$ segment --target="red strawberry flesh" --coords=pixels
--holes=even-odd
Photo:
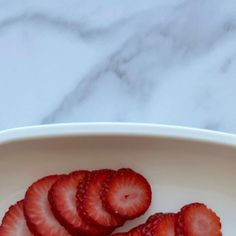
[[[155,220],[153,217],[152,220],[148,222],[150,223],[146,223],[142,230],[143,235],[158,236],[175,236],[175,227],[176,223],[177,215],[173,213],[164,213],[166,214],[162,214],[156,215]]]
[[[55,216],[60,223],[67,228],[70,233],[74,234],[87,234],[94,235],[101,234],[97,227],[90,224],[82,217],[78,214],[77,209],[77,200],[76,196],[77,190],[79,183],[85,179],[89,172],[81,170],[82,171],[75,171],[68,175],[61,177],[52,187],[49,192],[49,201],[52,207],[52,210]]]
[[[152,215],[147,219],[146,223],[149,223],[154,222],[162,218],[160,217],[165,213],[163,213],[159,212],[161,213],[156,213]]]
[[[61,176],[56,175],[48,176],[41,179],[32,184],[28,189],[25,196],[24,205],[24,213],[29,227],[33,234],[37,236],[68,236],[70,235],[60,223],[56,219],[51,211],[51,207],[48,200],[48,192],[52,186]]]
[[[143,234],[142,235],[142,230],[144,226],[144,224],[142,224],[130,230],[128,233],[129,236],[142,236]]]
[[[16,204],[10,207],[3,218],[2,223],[0,227],[0,235],[3,236],[33,236],[27,226],[26,221],[24,216],[23,207],[23,200],[16,203]]]
[[[124,221],[124,219],[116,215],[112,214],[106,210],[102,200],[103,188],[106,183],[112,176],[112,175],[116,172],[111,170],[105,169],[101,170],[99,170],[91,172],[86,184],[85,191],[83,198],[82,206],[84,213],[88,219],[92,221],[93,223],[103,227],[117,227],[123,225]]]
[[[130,169],[120,169],[114,175],[111,180],[108,186],[106,194],[106,200],[109,207],[112,212],[121,216],[128,219],[132,219],[144,214],[150,205],[151,201],[151,188],[149,184],[145,178],[141,175],[135,172]]]
[[[222,236],[220,219],[216,214],[215,212],[214,212],[205,205],[201,203],[193,203],[188,205],[187,205],[182,208],[179,214],[178,221],[177,220],[176,234],[179,236],[183,235],[186,236]]]
[[[113,236],[121,236],[130,235],[126,232],[121,232],[123,233],[115,233],[111,235]]]

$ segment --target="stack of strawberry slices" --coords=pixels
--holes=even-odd
[[[42,178],[32,184],[26,192],[25,198],[9,208],[3,219],[0,229],[0,236],[28,236],[32,235],[41,236],[69,236],[67,235],[97,236],[110,235],[114,229],[123,225],[126,220],[135,218],[143,214],[149,208],[151,201],[151,188],[148,182],[143,176],[132,170],[123,168],[116,171],[109,169],[104,169],[92,171],[88,171],[82,170],[73,172],[68,175],[53,175]]]
[[[55,175],[47,176],[33,183],[28,189],[25,194],[25,198],[14,205],[10,207],[3,218],[0,228],[0,236],[67,236],[71,235],[76,236],[170,236],[222,236],[220,219],[214,212],[205,205],[201,203],[193,203],[185,206],[177,213],[157,213],[149,217],[146,222],[134,228],[127,232],[111,234],[115,229],[123,225],[127,220],[131,220],[142,215],[150,206],[152,194],[150,185],[146,179],[138,173],[130,169],[123,168],[118,170],[105,169],[90,171],[82,170],[73,172],[67,175]]]
[[[222,236],[221,229],[221,225],[219,217],[210,209],[204,204],[200,203],[191,203],[181,208],[180,212],[176,213],[157,213],[149,217],[145,223],[138,226],[134,228],[127,232],[113,234],[113,236]]]

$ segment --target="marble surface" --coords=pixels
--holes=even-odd
[[[39,1],[25,0],[0,0],[0,130],[27,125],[68,122],[92,122],[96,121],[143,122],[190,126],[236,133],[236,16],[236,0],[135,0],[120,1],[116,0],[43,0]]]

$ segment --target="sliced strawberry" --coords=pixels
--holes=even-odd
[[[2,225],[0,227],[0,235],[3,236],[33,236],[27,226],[26,221],[24,216],[23,207],[23,200],[21,200],[14,205],[10,207],[8,211],[6,212],[4,217],[2,221]]]
[[[144,225],[145,224],[140,224],[142,225],[139,225],[136,227],[132,229],[127,232],[123,232],[112,234],[112,236],[126,236],[124,235],[131,236],[140,236],[144,235],[142,233],[142,229]]]
[[[130,235],[126,232],[121,232],[123,233],[116,233],[111,235],[114,236],[127,236],[125,235],[129,236]]]
[[[82,205],[81,205],[84,216],[90,221],[95,224],[99,226],[112,228],[120,226],[124,224],[125,220],[122,218],[107,211],[104,206],[102,200],[103,187],[106,182],[110,179],[115,172],[116,171],[105,169],[101,170],[99,170],[91,172],[89,177],[87,180],[84,195],[83,193]]]
[[[201,203],[194,203],[187,205],[182,208],[178,216],[176,231],[176,235],[179,236],[183,235],[186,236],[222,236],[220,219],[216,214],[215,212],[214,212],[205,205]]]
[[[112,234],[112,236],[126,236],[124,235],[131,236],[143,236],[142,232],[142,228],[146,225],[142,224],[140,225],[139,225],[132,229],[127,232],[123,232]],[[145,234],[144,236],[146,236]]]
[[[149,223],[159,220],[164,213],[159,212],[161,213],[156,213],[152,215],[147,219],[146,223]]]
[[[25,196],[24,205],[24,213],[29,227],[33,234],[37,236],[68,236],[70,235],[61,224],[57,221],[52,212],[48,199],[48,192],[53,184],[61,177],[57,175],[48,176],[41,179],[32,184],[28,189]]]
[[[49,192],[49,201],[51,205],[53,213],[59,222],[73,234],[86,235],[86,234],[91,235],[102,235],[104,232],[104,230],[99,230],[99,228],[92,225],[87,222],[82,216],[78,214],[77,209],[77,201],[76,196],[79,183],[84,180],[89,173],[88,171],[75,171],[68,175],[64,176],[55,182],[55,183],[52,187]]]
[[[175,228],[177,217],[177,215],[173,213],[168,213],[160,215],[154,220],[154,219],[148,223],[146,223],[144,227],[142,229],[142,233],[143,235],[158,236],[175,236]]]
[[[177,215],[176,225],[175,230],[175,236],[184,236],[183,233],[183,223],[181,214],[180,211]]]
[[[110,210],[110,211],[127,219],[132,219],[144,214],[150,205],[151,201],[151,188],[149,184],[145,178],[141,175],[135,172],[130,169],[119,169],[113,176],[109,183],[106,187],[106,203]]]
[[[144,224],[142,224],[132,229],[128,232],[128,236],[142,236],[143,234],[142,235],[142,230],[144,226]]]

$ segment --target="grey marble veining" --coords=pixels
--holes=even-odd
[[[236,3],[232,0],[197,0],[142,1],[130,0],[121,2],[117,0],[103,1],[96,0],[82,1],[58,1],[0,0],[0,129],[29,125],[63,122],[115,121],[126,122],[148,122],[204,128],[235,133],[236,129],[235,93],[236,85]]]

